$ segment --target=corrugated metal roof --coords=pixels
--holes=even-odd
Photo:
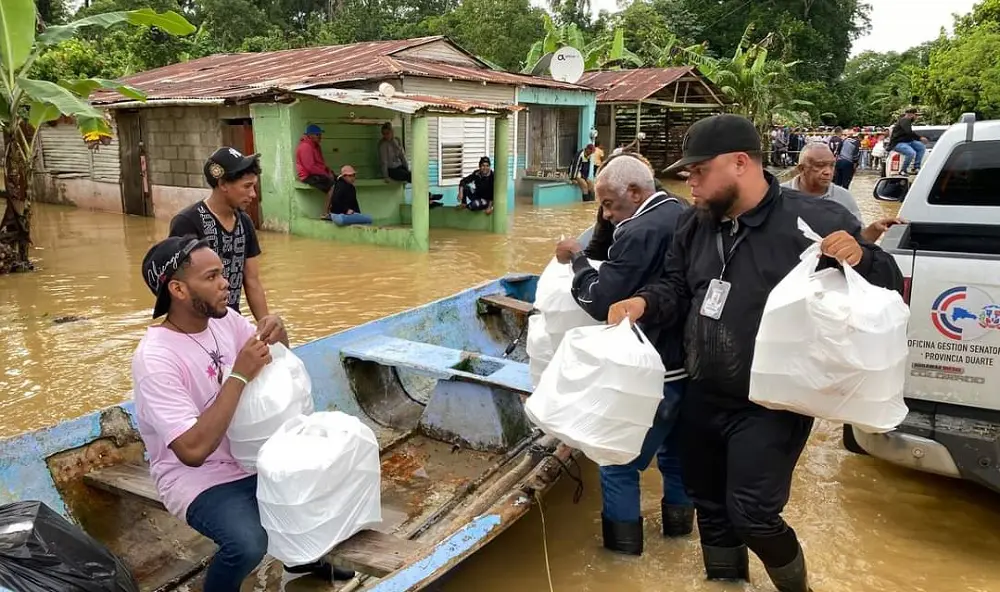
[[[629,70],[586,72],[578,83],[600,90],[597,97],[598,102],[634,102],[647,99],[672,83],[686,75],[691,74],[703,78],[694,67],[673,67],[671,68],[645,68]]]
[[[457,113],[495,114],[519,110],[519,106],[494,104],[434,96],[398,93],[390,97],[375,92],[350,89],[339,89],[324,88],[293,91],[297,94],[302,94],[338,104],[360,106],[373,106],[409,114],[426,111]]]
[[[543,78],[439,62],[432,62],[393,54],[447,38],[437,36],[395,41],[365,42],[346,45],[305,48],[270,52],[215,55],[148,71],[126,78],[124,82],[145,92],[149,100],[186,99],[234,99],[268,95],[281,88],[301,88],[385,79],[405,75],[516,85],[524,85],[588,91],[593,89]],[[100,106],[128,100],[116,92],[104,91],[93,94],[92,102]]]

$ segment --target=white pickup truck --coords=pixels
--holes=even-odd
[[[895,177],[880,179],[875,188],[876,196],[906,195],[899,215],[910,223],[890,228],[880,246],[894,256],[905,278],[905,297],[910,306],[908,375],[904,391],[910,414],[894,432],[872,436],[845,425],[844,442],[848,449],[920,470],[973,481],[1000,492],[1000,121],[977,121],[970,113],[940,136],[933,153],[914,179]]]

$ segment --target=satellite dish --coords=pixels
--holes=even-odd
[[[580,51],[575,48],[568,46],[564,46],[553,53],[549,65],[549,72],[553,79],[558,81],[570,83],[575,83],[582,77],[585,68],[584,59]]]
[[[389,98],[393,97],[396,92],[396,90],[393,85],[387,82],[384,82],[379,85],[378,89],[381,94],[386,97]]]

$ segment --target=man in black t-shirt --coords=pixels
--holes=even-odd
[[[228,306],[239,313],[241,289],[246,291],[247,300],[254,317],[258,321],[269,314],[265,293],[259,277],[258,257],[261,252],[252,220],[243,210],[255,198],[258,179],[261,171],[257,154],[246,156],[232,147],[222,147],[205,162],[204,173],[212,192],[211,196],[184,209],[173,218],[170,225],[170,236],[195,235],[207,241],[223,262],[223,273],[229,284]]]
[[[458,197],[460,208],[467,208],[471,211],[479,211],[484,210],[487,215],[491,214],[493,210],[494,194],[494,172],[491,168],[490,157],[484,156],[480,160],[477,170],[462,179],[459,184]]]

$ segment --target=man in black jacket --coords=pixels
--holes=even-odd
[[[919,171],[926,148],[923,138],[912,129],[913,122],[918,117],[918,110],[912,107],[907,109],[894,126],[890,134],[889,151],[897,150],[904,158],[900,174],[914,175]],[[909,168],[912,162],[914,167]]]
[[[672,241],[677,221],[687,207],[678,197],[656,190],[652,169],[643,159],[624,153],[607,160],[598,176],[595,189],[605,220],[614,225],[610,245],[605,256],[595,253],[603,262],[598,272],[589,264],[586,252],[574,238],[561,241],[557,247],[557,259],[564,263],[572,263],[575,272],[571,292],[579,305],[597,320],[604,320],[612,303],[630,296],[660,273],[663,259]],[[684,490],[674,426],[686,385],[680,330],[645,327],[647,337],[659,352],[667,372],[663,398],[637,458],[628,464],[600,467],[603,502],[602,530],[605,547],[616,552],[639,555],[643,548],[643,523],[640,506],[640,474],[656,454],[665,492],[661,502],[664,536],[683,536],[693,530],[694,508]]]
[[[804,558],[794,531],[780,517],[790,493],[792,473],[812,427],[813,419],[790,412],[769,410],[748,401],[750,370],[757,330],[770,292],[800,260],[799,255],[811,244],[796,227],[800,217],[821,237],[822,266],[850,265],[872,284],[896,290],[902,289],[902,276],[892,257],[862,238],[860,223],[842,206],[785,189],[762,168],[759,137],[751,121],[735,115],[718,115],[692,124],[683,142],[683,158],[670,168],[686,167],[696,207],[681,218],[661,278],[639,290],[636,297],[614,304],[609,312],[609,324],[627,317],[668,329],[684,323],[684,345],[690,385],[681,410],[681,448],[685,483],[696,507],[706,573],[709,579],[748,579],[747,546],[757,554],[780,592],[807,592],[808,588]]]

